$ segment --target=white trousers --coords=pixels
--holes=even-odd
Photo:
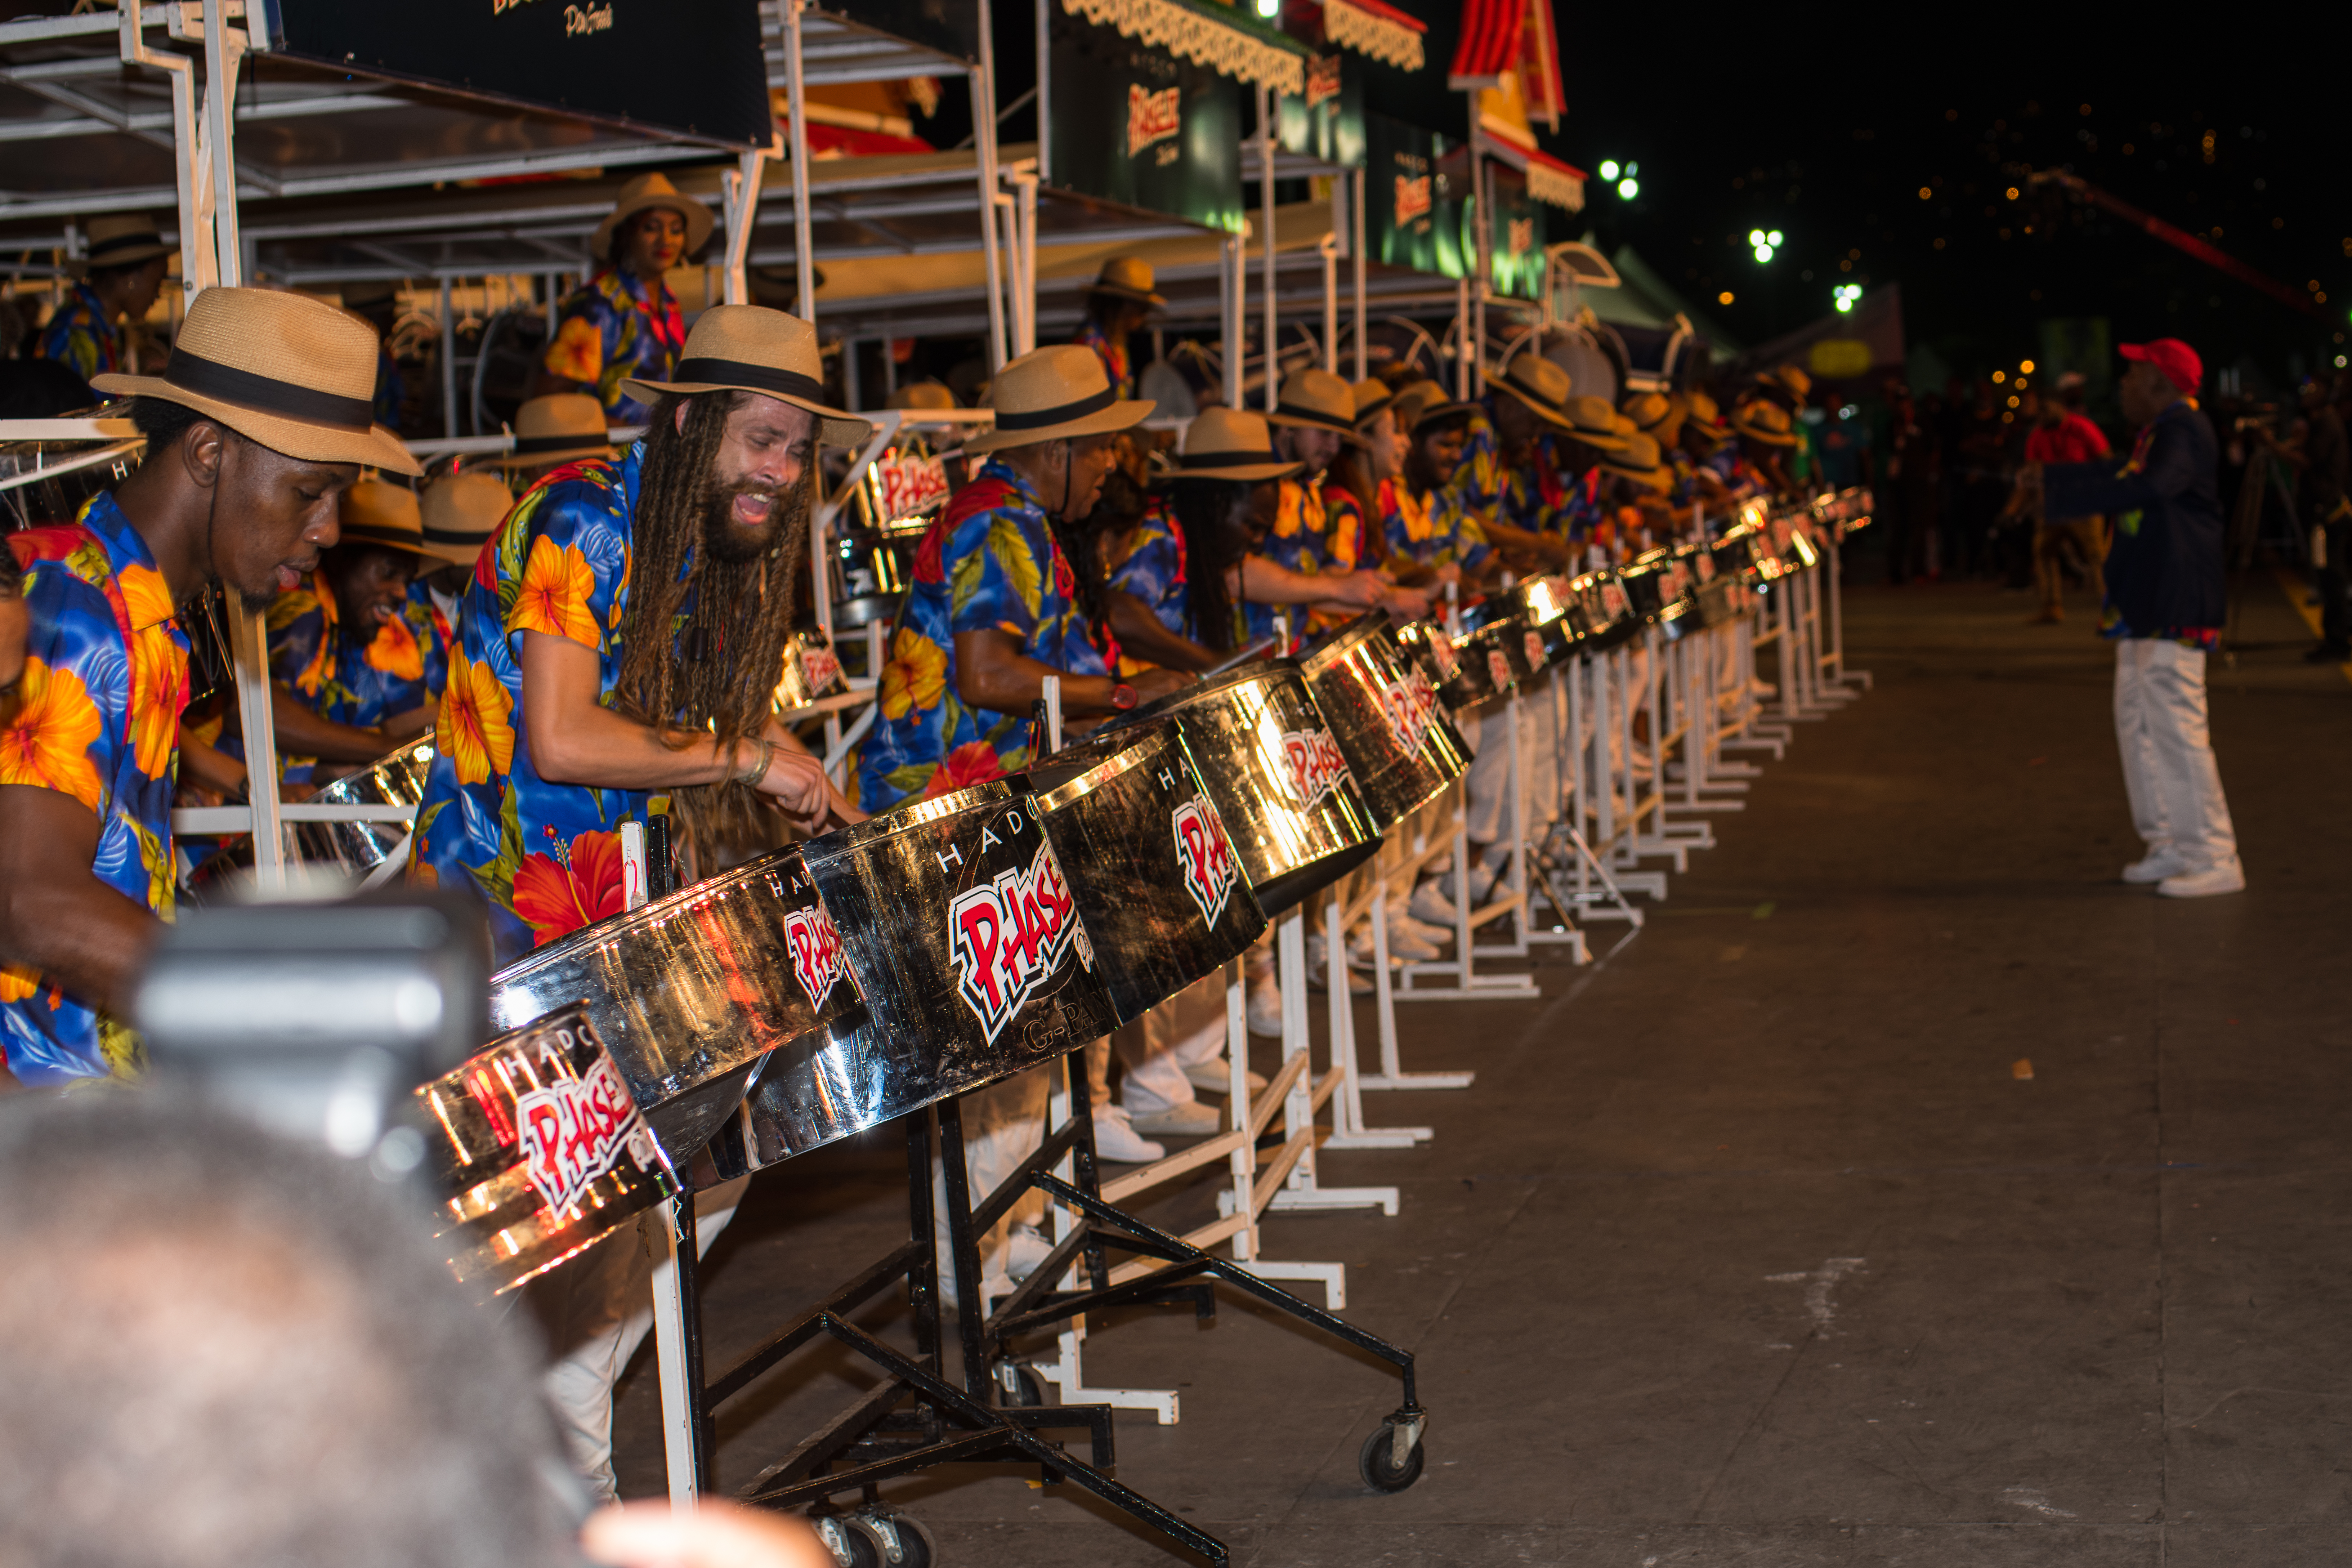
[[[2210,739],[2206,683],[2207,653],[2166,638],[2128,638],[2117,642],[2114,706],[2118,744],[2134,826],[2151,853],[2168,853],[2191,872],[2235,862],[2238,846]]]
[[[612,1454],[614,1386],[652,1327],[651,1285],[653,1259],[666,1247],[661,1228],[668,1223],[666,1207],[651,1211],[526,1288],[555,1359],[543,1378],[568,1452],[601,1502],[617,1500]],[[750,1179],[746,1176],[696,1194],[697,1255],[705,1255],[733,1217]]]
[[[1466,829],[1473,845],[1493,844],[1508,832],[1511,703],[1503,700],[1480,710],[1471,733],[1465,735],[1475,750],[1467,778]],[[1519,748],[1527,825],[1531,837],[1540,837],[1541,829],[1559,816],[1562,795],[1559,764],[1559,722],[1554,692],[1549,682],[1538,681],[1524,691],[1517,705]]]
[[[1198,1099],[1185,1068],[1220,1059],[1226,1047],[1223,974],[1215,973],[1148,1012],[1137,1024],[1118,1031],[1115,1037],[1125,1071],[1121,1090],[1121,1105],[1132,1115],[1155,1115]]]

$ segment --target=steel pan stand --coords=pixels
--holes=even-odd
[[[1286,1143],[1263,1179],[1272,1187],[1271,1206],[1280,1210],[1326,1210],[1377,1206],[1392,1218],[1399,1211],[1399,1190],[1395,1187],[1326,1188],[1319,1184],[1315,1133],[1316,1116],[1342,1083],[1335,1039],[1335,1067],[1318,1080],[1308,1065],[1311,1042],[1304,938],[1305,903],[1283,912],[1276,921],[1277,978],[1281,1000],[1283,1064],[1290,1085],[1285,1105]],[[1347,1005],[1348,986],[1343,932],[1327,934],[1327,979],[1340,1008]]]
[[[1638,784],[1633,769],[1634,743],[1632,729],[1632,659],[1628,647],[1620,646],[1594,662],[1592,687],[1594,709],[1594,773],[1601,782],[1595,795],[1599,820],[1592,842],[1617,887],[1663,900],[1668,892],[1665,873],[1640,869],[1637,844],[1640,818]]]
[[[1628,899],[1582,831],[1589,785],[1589,751],[1582,739],[1582,697],[1590,659],[1580,657],[1573,666],[1563,665],[1558,682],[1562,715],[1559,736],[1564,795],[1560,820],[1553,826],[1541,863],[1544,891],[1557,910],[1588,920],[1622,920],[1638,930],[1646,917]],[[1589,963],[1591,957],[1581,930],[1576,931],[1575,962]]]
[[[1361,1098],[1362,1083],[1358,1068],[1352,994],[1343,976],[1335,984],[1327,963],[1329,1051],[1339,1088],[1332,1100],[1332,1131],[1324,1146],[1338,1149],[1408,1148],[1434,1138],[1434,1129],[1428,1127],[1370,1128],[1364,1122]],[[1335,887],[1326,905],[1327,952],[1343,950],[1340,939],[1330,934],[1344,932],[1359,910]],[[1385,880],[1376,874],[1367,877],[1370,890],[1366,900],[1376,907],[1385,902]],[[1375,959],[1385,967],[1385,922],[1375,937]],[[1376,1003],[1381,988],[1376,981]]]
[[[673,1204],[671,1245],[656,1275],[656,1325],[666,1347],[659,1355],[672,1501],[685,1507],[713,1486],[711,1413],[800,1348],[828,1336],[881,1372],[882,1380],[763,1471],[738,1495],[747,1503],[784,1511],[855,1492],[860,1500],[848,1517],[875,1542],[913,1526],[887,1510],[877,1489],[883,1481],[948,1463],[1034,1465],[1045,1485],[1070,1479],[1170,1540],[1221,1566],[1230,1561],[1223,1543],[1105,1473],[1116,1460],[1110,1411],[1104,1405],[1016,1406],[994,1399],[982,1344],[979,1271],[959,1111],[951,1100],[938,1110],[964,1359],[961,1388],[946,1377],[941,1355],[938,1259],[931,1197],[931,1118],[920,1113],[903,1117],[908,1178],[909,1237],[814,1307],[794,1317],[728,1370],[707,1382],[702,1375],[698,1267],[691,1202]],[[853,1315],[902,1284],[912,1308],[914,1349],[910,1354],[883,1342],[853,1321]],[[1081,1427],[1091,1442],[1083,1460],[1041,1433]],[[1091,1123],[1083,1105],[1083,1070],[1078,1079],[1085,1151],[1078,1172],[1092,1179]],[[843,1526],[828,1515],[819,1525],[839,1536]]]
[[[1394,1006],[1399,994],[1390,960],[1387,901],[1391,889],[1400,889],[1409,896],[1424,864],[1451,847],[1433,851],[1429,847],[1427,828],[1441,808],[1437,801],[1424,806],[1412,820],[1412,847],[1403,849],[1404,825],[1391,829],[1391,847],[1399,851],[1394,863],[1375,880],[1370,912],[1374,958],[1375,1013],[1381,1067],[1379,1073],[1357,1077],[1358,1089],[1392,1090],[1464,1089],[1475,1082],[1475,1071],[1408,1073],[1402,1068]]]
[[[1685,813],[1738,812],[1745,809],[1745,800],[1720,797],[1744,794],[1748,786],[1742,779],[1727,775],[1719,750],[1723,739],[1722,700],[1717,688],[1717,676],[1726,661],[1734,622],[1707,628],[1697,640],[1685,639],[1687,653],[1683,664],[1684,750],[1680,781],[1683,788],[1675,808]]]
[[[1400,1369],[1402,1400],[1360,1454],[1360,1473],[1376,1490],[1402,1490],[1419,1478],[1426,1413],[1416,1402],[1413,1355],[1269,1283],[1262,1274],[1157,1228],[1116,1207],[1097,1177],[1089,1086],[1082,1068],[1066,1073],[1068,1115],[1016,1172],[975,1206],[971,1201],[961,1144],[960,1109],[952,1099],[939,1107],[948,1210],[966,1380],[975,1399],[987,1394],[994,1369],[1010,1365],[1014,1338],[1059,1329],[1090,1312],[1125,1307],[1189,1305],[1202,1321],[1214,1319],[1216,1282],[1234,1287],[1257,1300]],[[978,1309],[981,1267],[976,1240],[1031,1189],[1071,1213],[1074,1220],[1036,1270],[982,1315]],[[1223,1545],[1186,1525],[1184,1537],[1160,1521],[1172,1517],[1136,1494],[1118,1505],[1223,1563]],[[1284,1179],[1284,1163],[1311,1152],[1313,1126],[1292,1122],[1293,1134],[1263,1178],[1271,1191]],[[1260,1098],[1269,1109],[1286,1092],[1295,1096],[1304,1058],[1290,1058]],[[1066,1288],[1082,1268],[1091,1289]],[[1294,923],[1290,928],[1303,971],[1303,942]],[[1113,1268],[1112,1251],[1136,1255]],[[1108,1452],[1107,1425],[1097,1451]],[[1028,1415],[1052,1413],[1024,1409],[1005,1414]]]
[[[1453,820],[1454,957],[1410,963],[1402,966],[1403,984],[1391,992],[1396,1000],[1528,999],[1540,994],[1540,987],[1531,973],[1478,973],[1475,962],[1480,954],[1517,956],[1525,954],[1525,944],[1479,946],[1475,942],[1475,930],[1514,909],[1523,913],[1518,925],[1524,930],[1525,891],[1500,892],[1503,879],[1497,877],[1497,896],[1478,910],[1470,909],[1470,859],[1466,826],[1468,784],[1466,775],[1457,785]],[[1512,832],[1521,839],[1514,847],[1515,870],[1524,878],[1524,826],[1523,773],[1516,691],[1507,699],[1509,721],[1504,726],[1511,758],[1507,781]],[[1453,985],[1425,987],[1418,983],[1423,974],[1452,977]]]
[[[1843,519],[1832,525],[1832,540],[1828,558],[1830,583],[1828,593],[1830,651],[1823,666],[1829,669],[1832,685],[1850,689],[1858,683],[1863,690],[1874,689],[1874,682],[1870,671],[1845,668],[1842,601],[1843,546],[1848,532],[1847,522]]]

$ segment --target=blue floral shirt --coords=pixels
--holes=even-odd
[[[279,595],[268,610],[266,622],[272,679],[313,712],[333,723],[371,730],[437,699],[446,683],[448,650],[427,600],[420,609],[421,580],[413,582],[401,615],[379,626],[373,637],[363,643],[341,625],[332,595],[315,574],[299,588]],[[280,752],[280,775],[289,783],[308,783],[316,760]],[[225,736],[219,748],[228,755],[244,758],[241,736]]]
[[[460,605],[436,731],[436,754],[417,821],[412,881],[473,889],[489,905],[495,960],[500,965],[625,907],[618,831],[625,821],[646,819],[653,801],[648,793],[549,783],[537,773],[530,755],[519,658],[524,632],[564,637],[598,653],[601,703],[613,707],[623,654],[619,632],[627,601],[643,442],[618,462],[597,458],[557,468],[525,493],[479,558]]]
[[[1018,638],[1022,655],[1071,675],[1104,675],[1111,668],[1077,603],[1075,578],[1040,500],[1008,466],[992,459],[933,521],[919,548],[910,587],[893,632],[876,722],[863,748],[859,767],[861,806],[880,811],[908,796],[942,795],[1015,771],[1026,763],[1029,717],[967,707],[958,691],[953,643],[959,631],[1002,630]]]
[[[1452,492],[1444,488],[1416,497],[1402,479],[1382,479],[1375,497],[1381,510],[1381,526],[1390,554],[1429,567],[1456,564],[1467,572],[1483,563],[1492,552],[1483,534],[1465,513]]]
[[[1150,608],[1162,626],[1178,636],[1193,637],[1188,584],[1186,547],[1182,530],[1163,497],[1154,496],[1130,535],[1129,553],[1108,574],[1109,586],[1127,592]],[[1120,674],[1133,674],[1150,666],[1124,657]]]
[[[1470,416],[1462,459],[1443,489],[1474,531],[1492,520],[1532,532],[1561,534],[1568,525],[1561,512],[1567,498],[1550,439],[1540,435],[1532,442],[1527,461],[1514,465],[1505,462],[1494,425],[1483,410]]]
[[[541,363],[551,374],[593,388],[614,425],[642,425],[650,414],[648,406],[624,394],[619,384],[627,377],[666,382],[673,376],[685,342],[685,330],[677,301],[659,279],[649,287],[624,269],[606,268],[562,302]]]
[[[148,548],[108,492],[88,501],[77,527],[36,529],[8,538],[22,567],[29,626],[20,710],[0,738],[0,784],[52,788],[81,803],[100,823],[92,872],[100,883],[168,921],[173,914],[175,869],[170,813],[176,771],[179,722],[187,698],[189,644],[175,621],[171,594]],[[26,1086],[55,1086],[85,1078],[136,1076],[143,1066],[143,1046],[128,1026],[66,995],[23,965],[0,965],[0,1036],[10,1073]]]
[[[62,363],[87,383],[99,374],[121,370],[125,357],[125,334],[112,321],[97,295],[87,283],[79,283],[39,331],[34,356]]]
[[[1128,398],[1134,396],[1134,384],[1127,349],[1112,342],[1097,321],[1089,320],[1084,323],[1072,342],[1093,351],[1103,364],[1108,378],[1118,397]]]

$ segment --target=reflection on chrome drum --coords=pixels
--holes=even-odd
[[[1389,630],[1385,617],[1375,613],[1349,625],[1303,658],[1300,669],[1375,823],[1383,831],[1433,798],[1468,767],[1468,750],[1440,705],[1434,687],[1422,668],[1410,660]]]
[[[650,1130],[584,1009],[573,1005],[505,1036],[451,1072],[415,1089],[415,1103],[427,1151],[420,1173],[437,1197],[438,1239],[457,1279],[486,1298],[512,1289],[566,1259],[680,1190],[670,1158]]]

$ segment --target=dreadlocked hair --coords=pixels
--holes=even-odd
[[[1113,534],[1123,534],[1148,510],[1150,495],[1120,468],[1114,468],[1105,479],[1095,504],[1084,519],[1071,522],[1055,517],[1049,521],[1071,566],[1078,605],[1097,649],[1108,653],[1108,577],[1104,563],[1107,544]]]
[[[1240,563],[1244,552],[1234,543],[1251,500],[1251,485],[1243,481],[1212,478],[1179,477],[1168,484],[1169,503],[1184,535],[1188,605],[1194,639],[1220,654],[1233,651],[1235,645],[1235,615],[1226,580],[1228,572]]]
[[[764,729],[782,668],[813,506],[815,464],[804,467],[799,485],[781,499],[782,515],[772,550],[747,562],[727,561],[702,546],[705,523],[725,491],[715,479],[727,418],[744,395],[664,395],[650,412],[639,486],[629,596],[619,629],[623,660],[614,692],[622,714],[656,729],[672,749],[682,749],[705,733],[715,736],[722,751]],[[671,798],[701,865],[709,868],[719,847],[761,842],[768,832],[751,788],[723,781],[673,789]]]

